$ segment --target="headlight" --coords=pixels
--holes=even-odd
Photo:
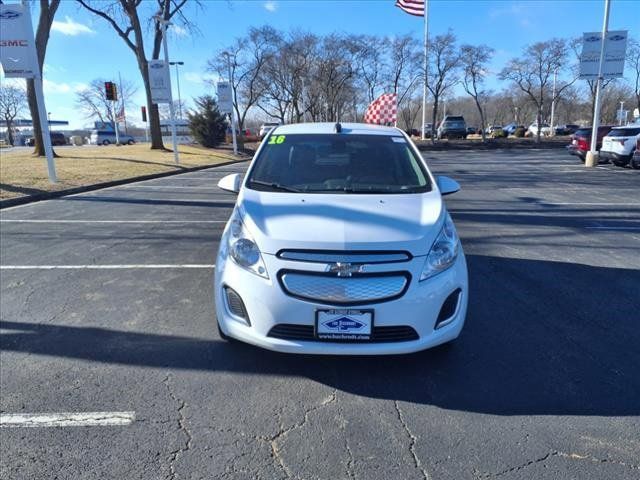
[[[447,212],[443,226],[430,251],[426,258],[420,278],[421,282],[445,270],[454,264],[458,255],[460,242],[453,222],[448,212]]]
[[[264,278],[269,278],[259,249],[242,222],[237,210],[234,210],[229,224],[226,241],[227,245],[226,251],[236,264]]]

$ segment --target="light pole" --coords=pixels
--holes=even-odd
[[[50,124],[51,118],[51,112],[48,112],[47,115],[48,121]]]
[[[227,50],[222,54],[227,57],[229,86],[230,86],[232,95],[231,118],[232,139],[233,143],[233,147],[234,155],[237,155],[238,153],[236,134],[236,126],[235,107],[236,103],[235,90],[233,87],[231,76],[231,55]]]
[[[182,113],[181,96],[180,92],[179,73],[178,66],[183,66],[185,62],[181,61],[178,61],[174,62],[169,62],[171,66],[175,64],[178,95],[178,100],[179,118],[181,119],[183,118]]]
[[[597,141],[600,118],[601,96],[604,57],[605,49],[605,44],[607,36],[610,10],[610,0],[605,0],[604,16],[601,39],[601,47],[599,59],[598,75],[596,85],[596,94],[594,112],[594,119],[592,129],[590,150],[587,153],[585,161],[585,167],[594,167],[598,164]]]
[[[624,101],[620,101],[619,121],[619,125],[622,125],[623,123],[623,111],[624,113],[623,107],[624,105]]]
[[[175,119],[175,115],[170,80],[170,70],[169,73],[169,102],[171,121],[172,140],[175,164],[179,164],[179,157],[177,145],[176,130]],[[172,23],[162,17],[161,12],[159,12],[154,18],[160,25],[162,30],[162,34],[164,54],[164,61],[166,65],[166,68],[169,68],[169,59],[167,41],[167,27]]]
[[[554,121],[555,114],[556,94],[557,71],[557,68],[554,72],[553,82],[552,99],[551,111],[550,132],[550,136],[555,136]]]

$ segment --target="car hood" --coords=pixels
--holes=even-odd
[[[283,249],[336,250],[401,250],[410,252],[413,256],[426,255],[439,232],[443,216],[443,204],[439,192],[435,191],[419,194],[302,194],[261,192],[244,188],[238,202],[238,207],[246,227],[253,236],[261,251],[268,254],[274,254]]]

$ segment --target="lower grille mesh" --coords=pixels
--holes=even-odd
[[[331,342],[346,343],[379,343],[411,341],[420,339],[417,333],[411,326],[381,326],[373,328],[371,340],[331,340]],[[284,324],[276,324],[269,332],[267,336],[287,340],[316,341],[314,334],[314,327],[310,325]],[[326,340],[317,340],[319,341],[326,342]]]

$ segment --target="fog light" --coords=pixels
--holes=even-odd
[[[445,325],[451,321],[453,317],[457,310],[461,290],[462,289],[458,288],[447,297],[444,302],[442,306],[435,325],[435,329],[439,328]]]
[[[238,293],[229,287],[224,287],[226,298],[227,306],[230,312],[235,316],[239,317],[243,319],[250,325],[250,323],[246,309],[242,300]]]

